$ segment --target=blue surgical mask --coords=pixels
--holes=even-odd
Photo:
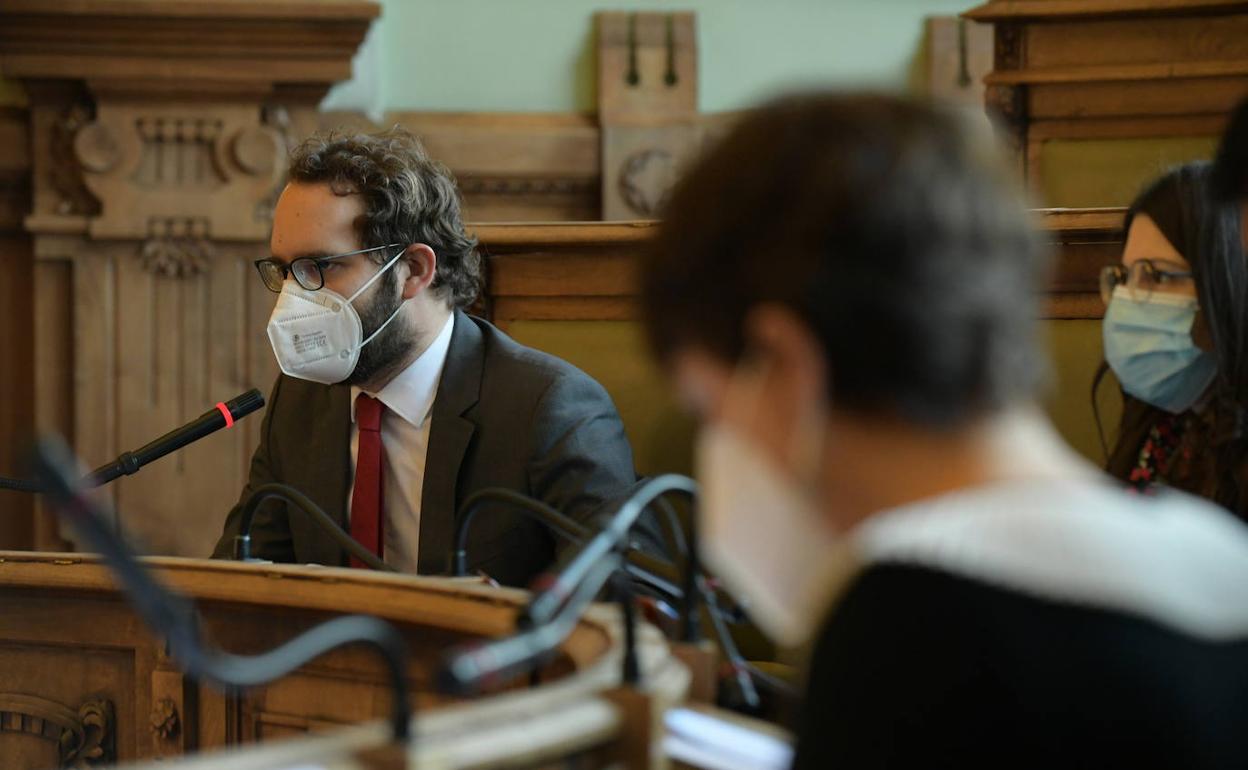
[[[1147,403],[1175,414],[1188,410],[1200,399],[1215,378],[1217,368],[1214,356],[1194,345],[1191,332],[1198,306],[1195,298],[1155,293],[1142,300],[1132,298],[1125,286],[1115,289],[1105,313],[1102,328],[1105,357],[1125,392]]]

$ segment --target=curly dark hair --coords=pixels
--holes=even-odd
[[[642,304],[652,347],[665,362],[681,349],[700,348],[731,364],[747,353],[743,324],[752,307],[771,302],[786,305],[806,321],[822,343],[832,372],[829,397],[841,408],[861,412],[894,414],[919,424],[952,426],[1032,397],[1047,375],[1038,341],[1038,295],[1049,270],[1049,253],[1035,231],[1016,183],[1003,168],[989,142],[979,141],[961,118],[949,110],[875,94],[815,92],[782,99],[750,113],[677,184],[642,269]]]
[[[363,247],[420,243],[430,246],[438,257],[435,276],[431,286],[454,307],[467,307],[477,298],[483,280],[476,239],[465,232],[461,214],[461,202],[454,177],[444,165],[430,158],[416,137],[399,126],[381,133],[346,134],[335,131],[312,136],[291,153],[288,180],[301,183],[328,183],[337,194],[362,194],[366,212],[358,227]],[[384,262],[385,254],[374,257]]]

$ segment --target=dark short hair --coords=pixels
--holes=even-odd
[[[746,351],[742,323],[753,306],[777,302],[790,308],[808,324],[822,344],[830,369],[830,399],[840,409],[893,415],[930,426],[951,426],[1032,395],[1046,370],[1037,337],[1038,298],[1048,266],[1047,253],[1032,226],[1021,195],[988,136],[975,137],[965,117],[926,104],[875,94],[814,93],[783,98],[749,114],[678,183],[643,267],[643,306],[650,341],[662,360],[683,348],[698,347],[732,364]]]
[[[433,286],[453,307],[466,307],[476,299],[481,287],[481,263],[476,240],[465,232],[461,214],[461,202],[454,178],[445,166],[430,158],[414,135],[398,127],[385,132],[352,134],[333,132],[315,135],[291,152],[288,179],[301,183],[327,183],[339,194],[357,193],[363,196],[366,211],[358,227],[362,247],[422,243],[430,246],[438,257]],[[377,261],[384,261],[387,256],[378,254]]]
[[[1244,98],[1235,108],[1230,117],[1216,156],[1213,186],[1215,194],[1224,199],[1248,199],[1248,98]]]
[[[1190,263],[1202,316],[1211,335],[1218,366],[1218,394],[1243,407],[1248,407],[1248,259],[1242,245],[1239,209],[1232,200],[1225,200],[1217,194],[1213,165],[1206,161],[1194,161],[1175,167],[1147,185],[1130,205],[1124,219],[1124,232],[1138,214],[1147,214],[1169,242]]]

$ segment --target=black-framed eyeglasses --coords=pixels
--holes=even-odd
[[[266,288],[275,293],[280,293],[287,276],[292,274],[298,284],[306,290],[315,291],[324,287],[325,281],[323,267],[336,260],[357,255],[401,246],[402,244],[393,243],[345,253],[320,257],[300,257],[288,263],[272,258],[256,260],[254,263]]]
[[[1161,260],[1141,259],[1132,263],[1129,268],[1119,264],[1103,267],[1100,276],[1100,293],[1103,301],[1107,306],[1117,286],[1125,286],[1130,297],[1135,300],[1146,300],[1154,291],[1167,292],[1189,285],[1193,277],[1190,270],[1183,270],[1180,266]]]

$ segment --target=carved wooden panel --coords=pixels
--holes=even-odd
[[[0,765],[7,770],[40,770],[60,766],[88,766],[97,761],[167,758],[209,747],[285,737],[367,721],[389,714],[390,694],[380,660],[364,646],[341,647],[269,686],[225,694],[185,679],[116,590],[107,571],[86,556],[0,552]],[[411,655],[407,672],[414,699],[422,760],[444,766],[553,767],[566,757],[606,751],[645,751],[652,739],[605,705],[600,693],[618,683],[622,638],[615,607],[593,607],[577,624],[534,688],[521,681],[506,703],[487,697],[465,700],[437,695],[431,685],[434,672],[449,646],[510,633],[525,594],[466,581],[383,575],[362,570],[238,564],[181,559],[152,559],[157,578],[197,601],[206,636],[222,649],[245,654],[267,650],[321,620],[351,612],[371,613],[394,624],[407,640]],[[648,695],[664,708],[684,699],[689,674],[672,659],[655,628],[641,627],[638,644]],[[609,766],[600,757],[590,767]],[[290,766],[313,762],[306,757]]]
[[[264,254],[287,149],[316,126],[315,106],[332,83],[350,73],[350,60],[380,6],[368,0],[176,4],[131,0],[85,6],[72,0],[0,3],[0,74],[21,81],[29,97],[29,213],[22,222],[33,238],[37,264],[25,263],[35,301],[33,395],[36,427],[68,436],[85,462],[95,465],[137,448],[252,386],[267,390],[277,371],[262,330],[274,300],[257,279],[250,263]],[[108,487],[127,532],[143,547],[162,553],[207,555],[244,480],[259,421],[258,415]],[[53,546],[57,533],[35,529],[36,545]]]
[[[115,732],[112,703],[105,699],[88,700],[76,709],[46,698],[16,693],[0,692],[0,753],[11,766],[84,767],[107,764],[117,760],[114,748]],[[5,742],[16,744],[5,749]]]
[[[1019,155],[1020,163],[1036,190],[1042,189],[1040,160],[1045,142],[1098,138],[1173,138],[1217,136],[1231,107],[1248,92],[1248,2],[1232,0],[991,0],[967,12],[964,17],[993,24],[996,46],[993,71],[986,77],[986,105],[1005,120]]]
[[[602,128],[602,218],[610,221],[657,217],[686,159],[696,150],[702,137],[697,114],[697,82],[695,21],[692,13],[642,13],[600,12],[595,16],[598,32],[598,110]]]
[[[69,255],[41,254],[41,259],[62,262],[71,274],[69,305],[74,308],[72,377],[76,451],[93,468],[206,412],[215,404],[253,386],[266,392],[278,371],[263,330],[275,297],[257,279],[252,262],[260,253],[260,244],[222,244],[192,273],[178,277],[151,271],[144,263],[143,244],[136,241],[109,241],[92,246],[70,244]],[[205,556],[212,549],[224,516],[245,482],[250,453],[258,440],[259,418],[255,416],[240,422],[237,429],[219,432],[144,468],[138,476],[122,478],[110,486],[122,526],[140,546],[153,552]]]

